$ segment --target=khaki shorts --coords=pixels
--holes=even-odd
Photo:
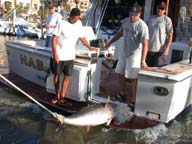
[[[126,78],[137,78],[139,70],[140,70],[141,62],[141,52],[138,53],[134,55],[130,55],[132,56],[126,57],[120,56],[118,60],[117,66],[115,72],[120,74],[125,75]]]

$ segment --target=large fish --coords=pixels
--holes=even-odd
[[[114,117],[114,109],[112,105],[111,104],[107,104],[104,106],[100,104],[96,105],[92,105],[85,108],[84,108],[78,112],[72,115],[67,117],[57,114],[55,116],[59,121],[62,124],[67,124],[77,126],[93,126],[105,124],[109,125],[112,120]]]

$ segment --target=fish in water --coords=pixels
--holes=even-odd
[[[82,109],[78,112],[70,116],[66,117],[56,113],[55,118],[57,118],[60,123],[62,124],[66,124],[76,126],[84,126],[88,128],[88,130],[91,126],[95,126],[105,124],[109,125],[111,123],[112,119],[118,120],[120,123],[125,121],[128,120],[129,122],[130,118],[131,120],[132,114],[127,106],[117,104],[113,103],[108,103],[104,105],[100,104],[91,105]]]
[[[79,112],[67,117],[58,114],[57,113],[55,117],[58,119],[61,124],[67,124],[75,126],[93,126],[105,124],[105,122],[108,126],[114,117],[114,112],[112,106],[113,105],[107,104],[104,106],[101,104],[97,104],[99,105],[92,105],[82,109]]]

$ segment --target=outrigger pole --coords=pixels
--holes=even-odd
[[[26,96],[31,100],[37,104],[42,108],[48,112],[62,124],[63,116],[59,114],[58,114],[55,112],[53,112],[39,102],[27,93],[17,86],[12,82],[5,77],[1,74],[0,75],[1,80],[2,79],[14,88]]]

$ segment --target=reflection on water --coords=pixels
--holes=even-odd
[[[192,143],[192,111],[191,109],[167,125],[163,124],[160,124],[154,127],[142,130],[127,130],[113,129],[103,126],[92,127],[89,133],[87,133],[85,127],[75,127],[66,125],[60,128],[58,126],[52,119],[50,115],[35,104],[31,103],[26,97],[19,93],[11,90],[7,88],[0,84],[0,144],[155,144],[173,144],[178,143],[187,144]],[[0,65],[7,65],[6,55],[5,48],[4,44],[5,40],[14,40],[14,37],[6,37],[0,36]]]

